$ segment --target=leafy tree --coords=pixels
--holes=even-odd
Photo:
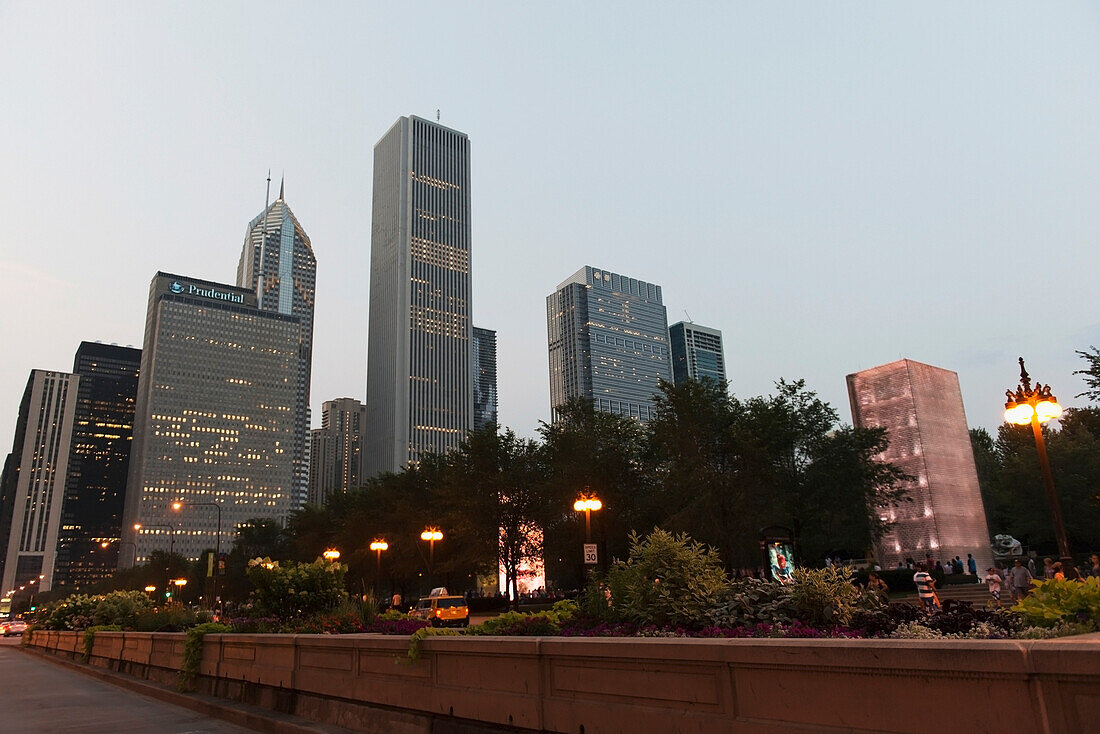
[[[1087,386],[1087,390],[1077,395],[1077,397],[1086,397],[1093,401],[1100,401],[1100,349],[1094,346],[1090,346],[1091,352],[1087,351],[1076,351],[1076,353],[1087,362],[1088,367],[1082,370],[1075,371],[1074,374],[1079,374],[1083,376]]]
[[[557,408],[557,420],[551,424],[541,423],[538,432],[542,442],[546,468],[546,490],[556,511],[545,527],[547,572],[569,586],[580,586],[584,573],[580,551],[584,536],[584,524],[572,509],[573,501],[585,493],[599,497],[604,507],[592,515],[593,539],[599,546],[602,568],[614,557],[625,558],[629,549],[628,538],[631,529],[653,523],[653,518],[646,516],[643,509],[646,486],[643,475],[644,430],[636,420],[596,410],[591,400],[577,398]]]
[[[1004,424],[999,427],[991,454],[987,443],[976,441],[972,435],[984,503],[991,534],[1009,533],[1040,553],[1057,553],[1050,509],[1040,469],[1036,447],[1030,426]],[[1060,422],[1060,430],[1047,423],[1042,428],[1071,550],[1082,552],[1100,547],[1100,451],[1100,408],[1067,409]]]
[[[534,441],[518,438],[510,429],[500,433],[494,424],[481,430],[471,432],[459,447],[448,456],[447,503],[453,510],[453,526],[466,532],[478,546],[497,549],[487,571],[501,564],[514,604],[518,608],[518,572],[525,563],[537,563],[543,559],[544,529],[556,511],[554,498],[547,490],[541,451]]]
[[[727,394],[724,385],[708,379],[679,384],[661,383],[662,393],[655,397],[656,415],[648,424],[647,466],[658,484],[653,500],[654,512],[665,527],[677,532],[687,533],[718,550],[721,558],[730,566],[756,566],[759,555],[757,546],[768,461],[765,446],[745,427],[745,407]]]

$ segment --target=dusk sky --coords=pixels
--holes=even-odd
[[[671,323],[687,318],[723,330],[731,390],[745,397],[769,392],[776,378],[804,379],[850,423],[845,374],[905,357],[958,371],[969,424],[996,428],[1021,355],[1065,405],[1082,405],[1079,350],[1100,344],[1100,247],[1100,6],[1096,3],[548,3],[0,2],[0,305],[5,349],[0,359],[0,452],[10,451],[18,404],[31,368],[69,371],[81,339],[141,346],[150,280],[157,270],[233,283],[247,223],[263,209],[268,168],[311,239],[318,262],[312,401],[316,425],[325,399],[365,396],[373,146],[399,116],[417,114],[462,131],[472,139],[473,324],[498,331],[500,422],[527,436],[549,415],[545,297],[584,264],[660,284]]]

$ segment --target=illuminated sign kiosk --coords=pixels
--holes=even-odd
[[[761,547],[763,554],[763,558],[769,579],[783,583],[790,583],[793,579],[792,574],[795,564],[793,536],[793,532],[788,528],[780,526],[769,526],[761,530]]]

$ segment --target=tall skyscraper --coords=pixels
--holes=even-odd
[[[127,486],[123,536],[136,544],[133,555],[121,554],[122,566],[145,562],[153,550],[174,551],[192,559],[218,546],[217,521],[221,517],[221,549],[228,550],[236,525],[252,519],[285,520],[293,505],[301,331],[298,316],[260,309],[254,290],[157,272],[151,285],[134,425],[134,440]],[[185,503],[181,511],[173,512],[172,502]],[[143,525],[135,534],[134,523]]]
[[[310,464],[308,498],[308,503],[320,506],[324,504],[332,493],[336,485],[336,461],[335,457],[336,441],[331,432],[323,428],[311,429],[309,446],[310,452]]]
[[[721,331],[689,322],[679,322],[669,327],[672,362],[673,381],[678,384],[691,380],[709,378],[723,385],[727,383]]]
[[[5,479],[14,486],[10,502],[10,519],[0,520],[0,526],[7,526],[9,532],[4,544],[5,554],[1,590],[7,592],[34,580],[40,590],[49,590],[52,584],[76,404],[79,378],[73,374],[41,370],[32,370],[20,406],[12,455],[18,457],[18,465]]]
[[[889,569],[909,556],[922,563],[928,553],[937,561],[972,554],[982,568],[988,568],[993,557],[958,378],[956,372],[904,359],[846,376],[854,423],[858,427],[880,427],[888,430],[889,447],[881,457],[915,478],[907,486],[911,502],[870,509],[895,526],[882,538],[878,550],[878,562]]]
[[[340,398],[324,402],[322,416],[322,428],[311,431],[314,439],[310,481],[310,502],[314,504],[325,504],[333,493],[344,493],[357,488],[363,483],[362,470],[362,450],[365,422],[365,406],[358,400],[351,398]]]
[[[417,117],[401,117],[375,146],[366,406],[367,412],[365,471],[367,478],[383,471],[399,471],[426,453],[443,453],[457,446],[473,425],[473,397],[471,349],[470,204],[469,140],[465,134]]]
[[[284,188],[281,182],[278,198],[249,223],[237,271],[237,286],[255,291],[261,309],[298,317],[300,325],[298,381],[295,408],[295,435],[293,445],[295,479],[291,502],[292,508],[300,507],[306,500],[309,463],[305,455],[310,423],[310,395],[316,275],[316,261],[309,238],[284,199]]]
[[[475,327],[472,331],[472,351],[474,382],[474,402],[473,429],[478,430],[488,425],[497,423],[498,400],[497,395],[497,346],[496,331]]]
[[[653,417],[653,397],[659,391],[658,381],[671,379],[667,316],[659,286],[596,268],[586,266],[558,286],[557,291],[547,297],[547,305],[551,406],[555,419],[558,406],[576,397],[592,399],[596,409],[646,421]]]
[[[118,566],[123,508],[132,441],[133,423],[141,354],[139,349],[99,343],[82,342],[76,352],[73,371],[79,378],[71,446],[54,575],[54,586],[83,587],[109,577]]]

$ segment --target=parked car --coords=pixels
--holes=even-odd
[[[435,589],[430,596],[420,598],[411,612],[410,616],[428,621],[432,627],[454,626],[465,627],[469,625],[469,610],[464,597],[447,595],[445,589]]]

